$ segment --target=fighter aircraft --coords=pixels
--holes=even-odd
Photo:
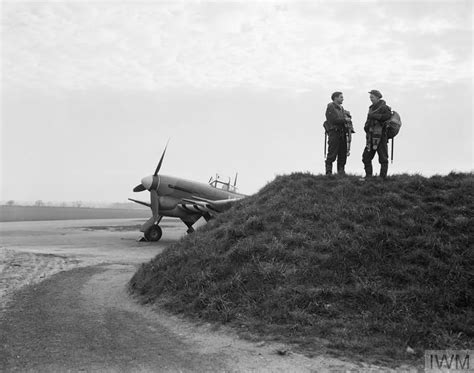
[[[193,226],[199,219],[204,218],[207,222],[216,214],[226,210],[232,206],[232,204],[246,196],[237,192],[236,184],[237,180],[237,173],[232,186],[230,179],[225,183],[219,176],[209,179],[209,184],[197,182],[159,174],[168,145],[167,144],[153,175],[147,176],[142,179],[140,184],[133,189],[134,192],[141,192],[146,190],[150,191],[150,203],[129,198],[130,201],[150,207],[153,216],[141,226],[140,231],[144,233],[146,241],[160,241],[162,234],[159,224],[164,216],[180,218],[188,228],[187,233],[195,232]]]

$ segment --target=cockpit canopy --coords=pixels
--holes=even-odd
[[[231,177],[225,176],[218,174],[216,174],[214,178],[212,175],[209,181],[209,185],[210,185],[217,189],[220,189],[236,193],[237,191],[236,183],[237,183],[237,173],[235,176],[233,185],[231,182]]]

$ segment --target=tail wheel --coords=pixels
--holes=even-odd
[[[162,229],[157,225],[152,225],[145,233],[145,238],[149,241],[155,242],[160,240],[162,236]]]

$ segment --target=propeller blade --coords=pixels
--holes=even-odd
[[[150,193],[150,198],[151,206],[150,206],[152,211],[153,217],[157,220],[159,216],[159,205],[158,194],[156,190],[151,190]]]
[[[141,201],[129,198],[128,199],[128,200],[136,203],[139,204],[146,206],[150,208],[151,208],[151,204],[146,202]]]
[[[133,192],[139,192],[144,191],[147,189],[141,184],[137,185],[133,190]]]
[[[157,166],[153,175],[153,176],[157,176],[157,175],[161,168],[162,164],[167,148],[169,141],[168,139],[168,141],[163,152],[159,162]]]

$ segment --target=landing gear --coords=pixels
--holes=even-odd
[[[182,221],[187,227],[188,228],[186,232],[190,234],[194,233],[196,229],[200,228],[202,226],[207,222],[209,222],[212,218],[212,217],[209,213],[205,213],[201,215],[195,215],[187,217],[186,220],[181,219]]]
[[[186,232],[188,233],[186,234],[191,234],[195,231],[193,227],[194,222],[188,222],[183,220],[184,223],[188,228]]]
[[[162,236],[162,229],[158,226],[160,225],[153,225],[147,229],[144,233],[146,240],[149,241],[155,242],[160,240]]]

